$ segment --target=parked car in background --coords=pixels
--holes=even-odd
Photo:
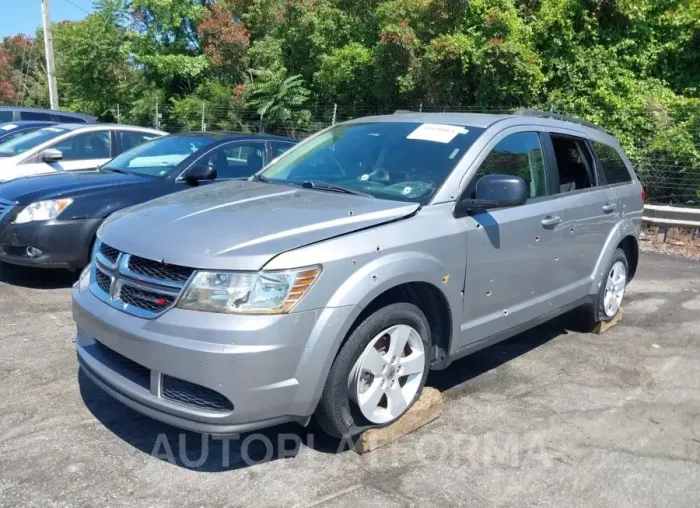
[[[0,123],[20,121],[47,121],[59,123],[97,123],[97,117],[85,114],[69,112],[57,110],[24,107],[0,106]]]
[[[4,143],[23,135],[32,132],[41,128],[51,126],[56,124],[56,122],[28,121],[17,121],[19,122],[0,123],[0,143]]]
[[[119,154],[137,145],[168,133],[147,128],[124,125],[96,124],[89,125],[73,124],[57,124],[39,129],[6,142],[0,141],[0,182],[6,181],[25,176],[62,171],[85,170],[94,169]]]
[[[293,420],[306,421],[313,413],[326,432],[339,437],[397,421],[419,397],[430,369],[442,369],[453,361],[578,306],[590,324],[614,319],[637,265],[644,192],[617,140],[600,128],[523,113],[519,115],[408,114],[363,118],[335,126],[300,143],[249,181],[231,182],[159,198],[109,218],[100,229],[92,263],[73,288],[73,314],[77,324],[77,354],[82,371],[115,398],[140,412],[173,425],[203,433],[237,433]]]
[[[213,133],[194,133],[161,137],[136,147],[117,157],[95,172],[68,172],[17,179],[0,185],[0,261],[20,265],[77,269],[86,266],[97,229],[104,219],[118,210],[161,196],[207,183],[248,177],[258,171],[271,159],[294,145],[294,140],[265,136]]]

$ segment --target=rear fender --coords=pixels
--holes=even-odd
[[[627,218],[619,221],[611,231],[606,241],[592,273],[591,277],[592,283],[588,291],[589,295],[594,295],[598,293],[607,276],[607,272],[615,251],[617,247],[625,237],[630,236],[639,237],[640,228],[638,219],[631,218]]]

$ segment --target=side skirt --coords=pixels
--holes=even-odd
[[[446,368],[453,362],[492,345],[510,338],[518,334],[535,327],[556,317],[572,310],[580,306],[592,302],[593,296],[589,295],[580,299],[542,315],[537,318],[502,331],[498,333],[480,340],[476,342],[465,345],[460,348],[451,356],[437,359],[431,364],[431,370],[441,370]]]

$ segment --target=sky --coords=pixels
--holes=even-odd
[[[41,0],[0,0],[0,39],[18,33],[34,34],[36,29],[42,26],[41,7]],[[50,0],[50,7],[51,21],[55,23],[66,20],[78,20],[84,18],[92,9],[92,0]]]

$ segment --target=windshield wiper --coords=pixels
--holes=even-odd
[[[122,174],[133,174],[122,169],[116,168],[105,167],[101,167],[100,170],[104,170],[104,171]]]
[[[337,192],[360,196],[374,198],[371,194],[340,186],[323,181],[317,180],[309,180],[301,183],[301,187],[309,189],[313,189],[326,191]]]
[[[252,176],[252,181],[257,181],[265,183],[269,183],[269,179],[261,174],[256,174]]]

